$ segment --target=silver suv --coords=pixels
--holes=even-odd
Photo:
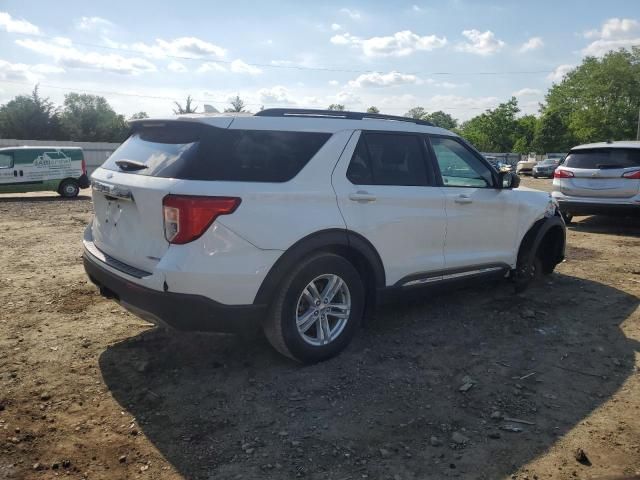
[[[573,215],[625,213],[636,214],[640,211],[640,141],[611,142],[587,144],[575,147],[570,152],[554,173],[552,196],[557,200],[566,222],[570,222]]]

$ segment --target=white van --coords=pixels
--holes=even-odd
[[[14,147],[0,148],[0,193],[22,193],[36,191],[55,191],[64,197],[70,198],[78,195],[80,188],[88,188],[90,184],[87,174],[83,150],[78,147],[26,147]]]

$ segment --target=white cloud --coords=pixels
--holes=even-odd
[[[420,13],[424,11],[419,5],[413,4],[411,8],[413,12]]]
[[[338,45],[345,45],[349,44],[356,47],[361,48],[366,57],[406,56],[418,51],[430,51],[444,46],[448,43],[445,37],[437,37],[436,35],[420,36],[408,30],[397,32],[390,36],[374,37],[367,39],[362,39],[347,33],[335,35],[330,39],[331,43]]]
[[[16,81],[21,82],[35,82],[41,79],[44,74],[59,73],[64,73],[65,69],[52,65],[42,64],[30,65],[18,63],[12,63],[0,59],[0,80]]]
[[[564,65],[559,65],[556,69],[547,76],[547,80],[554,82],[560,82],[568,72],[575,68],[575,65],[567,64],[562,64]]]
[[[345,45],[351,43],[355,44],[361,40],[357,38],[348,33],[338,34],[330,38],[330,42],[336,45]]]
[[[337,86],[341,83],[339,81],[335,80],[330,80],[328,83],[329,85],[333,86]]]
[[[292,100],[289,92],[285,87],[281,86],[275,86],[271,88],[263,88],[258,91],[258,95],[260,102],[267,104],[295,104],[296,102]]]
[[[336,103],[346,105],[351,105],[361,103],[361,99],[356,95],[352,92],[346,91],[340,91],[334,96],[328,97],[328,101]]]
[[[457,46],[457,50],[469,53],[485,56],[491,55],[499,51],[505,46],[505,42],[496,38],[494,33],[489,30],[482,32],[475,29],[465,30],[461,34],[470,41],[461,43]]]
[[[331,29],[334,31],[338,31],[342,29],[342,26],[340,24],[334,23],[332,24],[331,25]]]
[[[629,49],[635,45],[640,45],[640,23],[638,20],[625,18],[611,18],[604,22],[600,30],[593,30],[586,32],[584,36],[595,40],[586,47],[582,52],[584,55],[601,56],[612,50],[617,50],[621,48]]]
[[[429,111],[433,111],[442,110],[451,114],[455,117],[460,119],[469,118],[476,115],[481,111],[496,107],[500,100],[499,98],[491,96],[487,97],[465,97],[454,95],[435,95],[426,102],[425,108]]]
[[[538,37],[532,37],[523,44],[519,49],[519,53],[524,53],[530,51],[536,50],[543,47],[544,45],[542,38]]]
[[[349,81],[349,86],[357,88],[378,87],[384,87],[411,84],[418,84],[422,82],[417,76],[409,74],[404,74],[394,71],[383,74],[376,72],[369,73],[360,75],[354,80]]]
[[[347,8],[344,8],[340,9],[340,12],[348,16],[353,20],[359,20],[361,19],[361,15],[358,11]]]
[[[41,33],[39,28],[35,25],[25,20],[21,19],[15,19],[9,14],[5,12],[0,12],[0,28],[1,28],[10,33],[14,33],[29,34],[38,35]]]
[[[250,65],[239,59],[236,59],[231,62],[230,68],[232,72],[237,73],[253,75],[257,75],[262,73],[262,70],[260,68]]]
[[[88,31],[102,31],[111,29],[115,25],[110,21],[101,17],[93,16],[91,17],[83,16],[76,22],[76,26],[79,30]]]
[[[435,85],[440,87],[448,89],[452,89],[460,87],[460,86],[461,85],[450,82],[445,82],[447,81],[443,82],[435,83]]]
[[[124,48],[139,52],[153,58],[162,58],[167,56],[197,58],[204,58],[208,57],[223,58],[227,53],[226,49],[219,46],[195,37],[180,37],[172,40],[156,39],[154,44],[147,44],[142,42],[138,42],[131,45],[120,45],[119,48]]]
[[[173,72],[180,73],[184,73],[188,71],[187,67],[183,64],[179,62],[175,61],[172,62],[167,65],[167,69]]]
[[[103,71],[115,73],[136,75],[145,72],[157,71],[155,65],[145,59],[133,57],[127,57],[117,54],[106,54],[89,51],[81,51],[74,47],[69,39],[59,37],[50,42],[31,39],[22,39],[16,40],[16,44],[40,54],[53,58],[57,64],[63,67]]]
[[[215,62],[205,62],[200,65],[196,71],[198,73],[205,73],[213,71],[220,72],[227,72],[227,69],[223,66]]]
[[[512,93],[512,96],[519,97],[532,96],[541,95],[542,91],[538,89],[530,88],[523,88],[519,90]]]

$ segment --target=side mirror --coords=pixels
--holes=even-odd
[[[499,172],[499,184],[501,189],[508,189],[517,188],[520,184],[520,178],[517,174],[510,172]]]

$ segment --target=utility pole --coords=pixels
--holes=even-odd
[[[637,136],[636,140],[640,141],[640,108],[639,106],[638,117],[637,135]]]

